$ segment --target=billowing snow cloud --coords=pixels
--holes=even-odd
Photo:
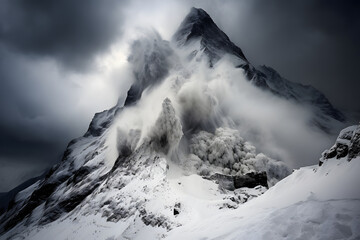
[[[150,136],[152,145],[157,151],[161,151],[165,153],[165,154],[169,152],[173,147],[177,147],[183,134],[181,124],[179,119],[176,115],[173,107],[170,100],[167,97],[162,104],[162,110],[157,120]]]

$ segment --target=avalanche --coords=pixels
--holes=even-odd
[[[120,174],[124,169],[118,169],[114,174],[123,176],[121,182],[116,177],[109,181],[85,204],[79,209],[54,222],[39,228],[28,229],[21,236],[27,239],[99,239],[253,239],[360,239],[360,193],[354,183],[360,183],[360,156],[358,151],[357,157],[348,162],[347,156],[340,159],[333,158],[326,160],[322,166],[312,166],[300,168],[268,190],[260,187],[252,189],[244,188],[236,190],[233,195],[228,192],[219,192],[217,184],[194,174],[187,176],[182,174],[176,165],[170,164],[168,171],[165,158],[152,159],[153,163],[150,168],[141,167],[142,162],[135,166],[138,175],[134,178],[125,174]],[[236,196],[245,203],[238,205],[233,201]],[[132,181],[124,187],[115,185],[126,183],[126,178]],[[115,221],[116,216],[127,220]],[[102,201],[101,209],[96,205]],[[146,206],[146,210],[141,207],[142,203]],[[3,235],[3,239],[12,235]]]
[[[164,40],[154,30],[132,43],[129,59],[136,80],[128,91],[125,102],[95,115],[85,135],[70,142],[61,161],[48,172],[46,176],[16,195],[0,218],[0,239],[215,239],[360,239],[360,195],[356,188],[359,181],[360,160],[359,126],[343,130],[332,148],[323,153],[320,166],[303,167],[291,173],[290,169],[306,162],[315,163],[320,151],[331,144],[331,133],[344,124],[344,117],[318,90],[283,79],[276,71],[268,67],[254,68],[242,52],[216,25],[204,10],[192,8],[170,42]]]

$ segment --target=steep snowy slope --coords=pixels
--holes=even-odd
[[[138,147],[133,150],[131,137],[117,142],[118,156],[115,162],[110,162],[111,157],[106,157],[110,152],[106,150],[111,148],[110,144],[105,144],[104,139],[114,129],[109,128],[98,138],[80,138],[70,145],[64,161],[43,181],[18,194],[14,208],[9,210],[3,218],[5,230],[12,229],[2,236],[8,238],[26,237],[30,239],[47,239],[49,234],[62,233],[61,235],[55,235],[58,239],[87,237],[92,238],[103,237],[114,233],[112,229],[109,233],[107,227],[112,227],[119,236],[132,238],[136,237],[140,238],[145,234],[149,234],[147,226],[151,229],[152,238],[158,238],[175,228],[188,223],[189,219],[198,220],[196,211],[206,212],[210,209],[220,212],[236,208],[242,203],[263,193],[268,185],[273,183],[287,173],[286,167],[282,164],[270,159],[263,155],[256,155],[254,148],[240,138],[232,142],[232,135],[222,135],[223,141],[228,142],[227,147],[232,148],[238,147],[237,154],[245,156],[233,161],[239,165],[238,173],[230,176],[223,174],[227,172],[223,161],[213,165],[204,163],[194,154],[191,159],[184,159],[182,164],[170,161],[168,153],[179,144],[182,134],[180,121],[176,116],[170,100],[165,98],[159,118],[155,121],[154,132]],[[199,175],[200,167],[205,164],[207,172]],[[100,226],[91,225],[95,220]],[[258,181],[258,176],[262,177],[265,181]],[[255,189],[243,188],[249,185]],[[210,142],[218,140],[215,136]],[[273,174],[274,169],[278,170],[277,174]]]
[[[360,192],[358,188],[360,181],[360,152],[359,147],[360,125],[342,130],[335,146],[343,139],[345,134],[351,143],[349,152],[338,157],[334,156],[326,159],[322,166],[310,166],[295,170],[292,174],[275,185],[261,196],[249,202],[242,205],[236,210],[218,215],[214,215],[210,218],[205,218],[195,224],[182,227],[172,231],[168,239],[290,239],[360,239]]]
[[[17,194],[5,213],[0,216],[0,239],[151,239],[170,237],[179,238],[179,231],[196,231],[199,237],[214,224],[208,221],[223,217],[230,221],[238,214],[238,209],[250,209],[254,201],[254,213],[266,214],[266,199],[280,203],[279,197],[285,196],[288,189],[303,191],[298,198],[289,198],[287,206],[307,197],[306,186],[298,179],[305,175],[309,182],[319,178],[321,187],[323,172],[330,170],[325,165],[312,175],[312,170],[299,170],[282,182],[276,183],[290,174],[289,166],[260,151],[265,149],[287,162],[296,155],[286,149],[287,144],[294,141],[297,149],[305,154],[311,146],[328,136],[318,128],[326,129],[342,118],[323,95],[313,88],[292,83],[280,77],[275,71],[265,67],[256,69],[246,59],[240,48],[234,45],[203,10],[193,8],[173,37],[175,42],[170,43],[164,40],[155,31],[132,43],[130,59],[135,80],[128,93],[124,106],[118,105],[95,115],[85,135],[70,142],[61,161],[48,172],[45,177]],[[300,143],[293,132],[299,128],[302,135],[315,143]],[[359,167],[352,160],[351,171],[345,180],[358,181],[353,172]],[[265,193],[264,197],[257,201],[251,200]],[[279,216],[283,216],[279,208],[273,207]],[[230,234],[230,232],[217,232],[213,234]],[[308,123],[315,122],[317,127]]]
[[[241,188],[232,192],[224,190],[219,192],[217,184],[194,174],[188,176],[174,164],[167,165],[165,158],[153,155],[145,145],[145,153],[141,148],[124,161],[119,162],[111,173],[112,177],[103,183],[88,199],[72,212],[55,221],[40,228],[18,228],[3,235],[2,239],[9,237],[15,239],[80,239],[224,239],[360,239],[360,193],[356,187],[360,180],[360,159],[359,144],[357,142],[355,155],[350,159],[348,154],[339,159],[333,158],[327,159],[322,166],[309,166],[297,170],[268,190],[260,186],[253,189]],[[359,135],[360,125],[356,133],[353,128],[353,143]],[[33,218],[39,217],[35,214]]]
[[[200,40],[200,50],[204,52],[208,56],[211,65],[215,63],[226,53],[234,55],[242,60],[242,62],[248,62],[246,58],[241,49],[231,42],[228,36],[224,32],[220,30],[210,17],[204,10],[196,8],[192,8],[189,13],[183,21],[177,31],[173,36],[173,40],[180,46],[188,45],[190,43],[194,41]],[[197,54],[194,51],[193,54]]]

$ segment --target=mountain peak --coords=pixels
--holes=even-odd
[[[189,41],[197,37],[202,37],[205,33],[207,28],[216,29],[214,30],[221,31],[216,25],[211,18],[207,12],[200,8],[198,8],[192,7],[190,11],[187,15],[174,35],[174,40],[178,42],[180,44],[185,44]],[[227,39],[229,38],[226,35]]]
[[[201,18],[209,18],[211,19],[209,15],[206,11],[201,8],[197,8],[193,7],[190,10],[189,15],[188,13],[189,18],[191,16]]]
[[[192,7],[190,11],[181,24],[176,32],[173,37],[173,41],[177,43],[178,46],[182,46],[186,45],[195,40],[200,40],[202,49],[209,57],[211,62],[215,62],[221,58],[225,53],[231,54],[247,62],[248,62],[241,49],[231,42],[229,38],[215,23],[206,11],[200,8]]]

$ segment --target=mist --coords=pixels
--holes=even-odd
[[[169,104],[173,107],[176,118],[180,119],[182,133],[175,136],[183,135],[182,140],[187,147],[179,146],[180,158],[186,162],[189,155],[189,144],[195,136],[201,132],[206,132],[213,134],[223,128],[235,129],[241,137],[256,147],[256,153],[264,153],[269,157],[283,162],[290,168],[296,168],[317,163],[322,151],[332,144],[332,137],[310,123],[314,113],[303,105],[278,97],[255,86],[246,79],[244,72],[241,68],[236,68],[232,58],[226,57],[222,59],[211,68],[205,55],[200,55],[189,61],[186,57],[191,46],[186,48],[178,48],[172,45],[173,54],[167,54],[166,61],[173,63],[165,70],[161,68],[159,72],[166,72],[166,77],[159,82],[155,82],[143,92],[138,102],[134,105],[125,107],[114,122],[109,139],[109,144],[112,148],[113,162],[119,154],[119,141],[127,140],[132,151],[136,149],[154,136],[154,132],[162,132],[156,124],[162,114],[162,108],[165,99],[169,99]],[[141,41],[152,43],[160,41],[158,34],[152,33]],[[168,52],[168,49],[160,48],[149,48],[150,54],[153,50],[159,55]],[[161,61],[152,66],[153,71],[159,70],[156,65],[164,66]],[[137,71],[146,71],[138,66],[132,66]],[[139,64],[143,66],[144,62],[134,61],[133,65]],[[136,72],[138,76],[143,76],[143,73]],[[196,41],[193,46],[197,46]]]

